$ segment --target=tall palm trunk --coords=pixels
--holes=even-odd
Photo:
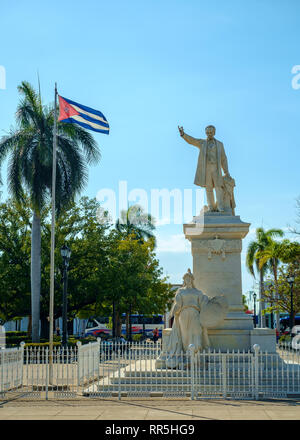
[[[266,327],[266,323],[265,314],[263,314],[263,310],[265,309],[264,292],[264,278],[263,269],[261,269],[260,272],[260,282],[259,286],[260,294],[260,324],[262,328],[264,328]]]
[[[40,309],[40,300],[41,278],[41,221],[40,217],[38,213],[34,211],[33,216],[32,224],[31,241],[31,304],[32,326],[32,342],[39,342],[40,338],[39,333]]]

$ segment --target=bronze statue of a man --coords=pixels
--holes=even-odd
[[[208,125],[205,130],[208,139],[197,139],[184,133],[183,127],[178,127],[180,134],[186,142],[199,148],[200,149],[196,173],[194,183],[199,186],[207,188],[206,189],[207,202],[209,211],[218,211],[222,212],[226,209],[224,207],[223,186],[223,181],[222,168],[226,176],[230,178],[227,159],[224,148],[223,143],[214,138],[216,130],[214,126]],[[216,203],[215,200],[213,189],[215,189],[216,195]]]

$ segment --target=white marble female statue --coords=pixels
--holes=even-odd
[[[226,298],[223,296],[209,297],[203,293],[194,286],[194,277],[189,268],[188,271],[183,277],[183,287],[178,289],[176,293],[175,298],[170,314],[174,319],[171,333],[167,342],[165,349],[166,355],[166,366],[170,368],[174,368],[178,365],[182,352],[186,353],[191,343],[195,348],[195,353],[209,347],[210,343],[207,333],[207,328],[213,328],[223,320],[226,316],[228,307]]]

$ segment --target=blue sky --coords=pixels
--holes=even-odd
[[[102,188],[118,189],[119,181],[127,181],[128,189],[143,188],[149,193],[152,188],[192,189],[198,151],[180,139],[176,125],[183,125],[187,133],[197,137],[204,137],[204,127],[211,123],[217,127],[216,137],[224,143],[231,175],[236,179],[236,212],[242,220],[251,223],[250,233],[244,241],[244,251],[257,226],[286,228],[295,221],[295,198],[299,195],[300,91],[292,88],[292,66],[300,64],[299,48],[300,32],[299,24],[300,4],[298,0],[221,1],[180,0],[118,1],[74,0],[43,2],[30,0],[2,3],[0,22],[0,64],[6,69],[6,90],[0,90],[0,136],[14,123],[14,114],[18,100],[17,85],[24,79],[37,86],[37,71],[39,72],[44,103],[52,101],[54,84],[57,80],[59,93],[66,97],[102,111],[110,123],[111,131],[109,136],[94,134],[101,147],[102,159],[98,166],[91,167],[85,194],[92,197]],[[184,240],[182,226],[172,224],[158,227],[158,254],[162,266],[172,282],[181,282],[182,275],[192,263],[189,246]],[[243,291],[251,290],[253,282],[243,266]]]

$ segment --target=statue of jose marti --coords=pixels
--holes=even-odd
[[[194,183],[199,186],[205,187],[208,207],[208,211],[214,211],[225,212],[231,211],[232,215],[234,215],[235,202],[234,203],[233,188],[235,185],[234,179],[230,176],[228,168],[228,163],[223,144],[223,143],[214,138],[216,130],[213,125],[210,125],[205,128],[207,139],[200,139],[187,135],[184,131],[183,127],[178,127],[181,136],[186,142],[199,148],[199,152],[197,168]],[[216,195],[216,202],[214,195],[214,188]],[[223,169],[225,176],[221,173]]]

